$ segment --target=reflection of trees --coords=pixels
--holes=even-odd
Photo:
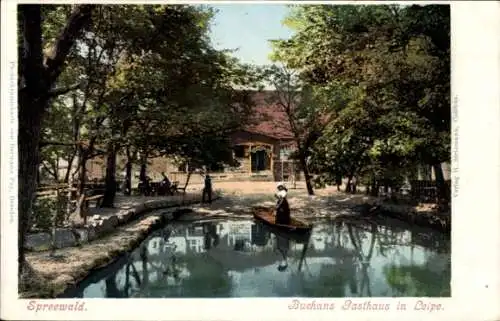
[[[345,293],[346,285],[352,277],[354,272],[353,265],[349,263],[348,259],[338,259],[335,264],[322,264],[318,274],[313,275],[309,269],[307,262],[307,251],[312,246],[310,236],[303,244],[299,260],[297,269],[291,271],[288,283],[296,285],[297,294],[301,296],[318,297],[344,297]],[[333,241],[326,242],[325,250],[334,249],[340,249],[345,250],[347,249],[339,245],[344,243],[341,237],[334,237]],[[332,227],[328,226],[326,231],[329,235],[333,235],[341,230],[341,226]],[[283,292],[283,289],[276,289],[280,292]],[[339,233],[337,236],[341,236]]]
[[[262,224],[258,223],[256,224],[252,224],[251,230],[252,236],[252,244],[259,246],[266,246],[269,240],[271,234],[268,228]]]
[[[400,296],[431,297],[435,297],[450,296],[450,286],[449,288],[450,277],[449,273],[434,273],[424,266],[413,265],[399,266],[392,265],[392,266],[384,268],[384,274],[389,285],[396,295]]]
[[[413,246],[417,245],[440,253],[449,253],[450,247],[450,236],[427,228],[422,228],[399,222],[394,222],[390,221],[384,222],[379,222],[378,227],[378,249],[380,254],[385,257],[388,250],[395,251],[397,255],[399,253],[398,249],[403,246]]]
[[[106,292],[106,297],[111,298],[120,298],[125,297],[123,293],[118,288],[116,282],[116,277],[117,276],[113,275],[109,277],[108,277],[105,282],[106,288],[105,286]]]
[[[218,262],[214,260],[211,256],[206,253],[201,253],[203,264],[200,264],[200,258],[191,256],[181,258],[180,261],[186,264],[189,274],[187,278],[182,279],[181,284],[183,291],[183,296],[188,297],[229,297],[232,286],[231,282],[232,282],[227,270]]]
[[[190,275],[182,280],[179,285],[183,289],[183,297],[229,297],[232,286],[231,283],[232,281],[227,271],[222,264],[218,262],[206,252],[202,253],[195,253],[188,245],[186,254],[177,258],[177,264],[184,264]],[[220,239],[214,222],[203,223],[204,238],[205,242],[205,249],[209,250],[213,247],[218,246]],[[199,264],[201,260],[203,263]]]
[[[401,255],[399,249],[402,247],[410,247],[410,261],[408,264],[398,265],[394,263],[384,267],[383,274],[394,295],[399,296],[448,296],[450,293],[450,284],[451,268],[448,264],[442,272],[433,272],[428,263],[438,261],[437,259],[428,259],[426,264],[420,265],[414,263],[414,254],[415,246],[419,246],[437,253],[449,253],[449,236],[427,229],[414,227],[410,230],[394,225],[389,226],[379,225],[379,232],[378,243],[380,254],[387,258],[387,251],[393,252],[395,257]]]
[[[377,226],[371,223],[368,232],[370,236],[370,241],[368,249],[368,253],[364,256],[363,248],[363,244],[362,240],[365,232],[357,228],[352,225],[348,224],[348,234],[355,251],[356,256],[358,260],[356,268],[357,272],[359,271],[360,277],[359,286],[357,286],[356,280],[350,279],[350,286],[352,294],[357,294],[359,288],[359,296],[365,296],[372,297],[371,287],[368,270],[369,270],[370,264],[372,258],[377,237]]]
[[[123,269],[125,270],[125,283],[122,290],[119,288],[116,281],[117,275],[119,273],[114,273],[105,279],[105,297],[110,298],[126,298],[131,296],[132,292],[132,280],[134,280],[136,285],[140,286],[142,284],[142,280],[133,262],[134,262],[133,257],[129,254],[126,259]]]
[[[174,243],[169,242],[170,231],[149,242],[159,242],[159,246],[148,254],[148,249],[154,247],[146,243],[131,254],[129,259],[120,270],[125,273],[124,281],[115,281],[114,276],[105,280],[107,297],[139,297],[160,295],[167,297],[227,297],[231,295],[232,281],[227,269],[243,270],[255,262],[249,257],[258,256],[255,264],[270,265],[282,258],[288,265],[286,272],[287,285],[277,285],[285,288],[274,290],[284,295],[342,297],[347,295],[351,296],[372,297],[372,291],[370,278],[372,257],[379,249],[384,254],[390,253],[389,261],[396,262],[398,254],[395,249],[416,244],[438,245],[444,242],[438,235],[430,239],[424,236],[427,231],[401,229],[372,224],[350,222],[336,222],[315,227],[316,238],[299,241],[294,238],[287,238],[267,229],[252,229],[252,242],[262,244],[266,247],[251,253],[234,253],[224,241],[219,239],[215,222],[206,222],[201,225],[203,229],[196,230],[202,248],[194,249],[188,242],[184,255],[175,250]],[[412,263],[404,266],[390,265],[383,270],[383,276],[395,295],[442,296],[449,294],[450,267],[444,272],[432,272],[432,266],[423,265],[419,266]],[[308,265],[308,258],[313,262],[311,257],[322,258],[320,262],[312,264],[313,274]],[[186,227],[178,231],[172,235],[185,237],[187,243]],[[314,265],[323,263],[328,257],[332,258],[331,262],[321,265]],[[320,242],[316,248],[312,247],[315,242]],[[270,252],[276,243],[275,253]],[[420,254],[417,246],[415,254]],[[297,242],[303,246],[296,246]]]
[[[345,286],[349,277],[349,271],[343,267],[332,264],[323,264],[320,269],[320,273],[311,280],[305,279],[303,275],[299,275],[300,292],[302,296],[321,297],[345,297]]]
[[[450,296],[451,266],[448,261],[443,272],[439,273],[435,272],[428,266],[429,263],[422,265],[417,265],[413,264],[397,266],[397,265],[385,266],[383,272],[387,282],[396,295],[401,296],[430,297],[437,297]],[[427,261],[432,263],[432,260]]]
[[[306,260],[306,253],[309,246],[310,239],[310,235],[309,237],[305,243],[303,245],[300,257],[300,259],[298,267],[298,271],[301,272],[303,264],[307,264],[305,260]],[[307,265],[306,266],[308,269]]]
[[[302,262],[299,262],[299,272],[294,275],[290,282],[298,282],[300,295],[322,297],[346,297],[346,288],[349,288],[351,295],[368,296],[372,296],[368,271],[374,251],[377,234],[377,227],[373,224],[369,226],[367,231],[363,231],[360,227],[346,223],[337,222],[333,225],[333,230],[328,232],[335,236],[332,241],[325,243],[325,251],[334,250],[337,252],[334,264],[322,264],[319,272],[316,276],[311,275],[308,279],[301,271]],[[364,254],[363,245],[369,242],[368,247],[367,254]],[[301,256],[305,256],[305,247]]]
[[[217,226],[212,222],[208,222],[210,223],[205,223],[201,226],[203,226],[204,238],[204,250],[208,250],[212,248],[212,246],[215,247],[219,244],[220,240],[220,237],[217,232]]]
[[[317,275],[313,276],[309,273],[310,278],[306,279],[304,273],[301,273],[301,263],[299,265],[299,272],[297,276],[300,287],[300,294],[305,296],[322,297],[345,297],[345,286],[352,276],[354,270],[352,265],[349,265],[347,261],[338,260],[336,264],[322,264],[319,272]],[[305,261],[302,257],[303,255],[305,258],[306,245],[302,253],[301,257],[301,262]]]
[[[130,254],[121,270],[125,272],[125,285],[120,289],[116,283],[116,273],[106,279],[106,296],[115,298],[128,297],[138,297],[153,296],[153,291],[162,293],[167,296],[200,297],[207,297],[214,296],[225,297],[229,296],[231,288],[231,279],[223,266],[213,259],[206,253],[196,253],[189,245],[185,255],[179,255],[175,252],[175,248],[169,248],[165,251],[166,246],[171,232],[160,234],[159,254],[151,255],[148,251],[151,242],[158,242],[157,238],[152,239]],[[219,236],[216,232],[215,224],[204,224],[204,232],[210,236],[210,247],[217,245]],[[187,271],[186,276],[182,279],[179,274],[183,268]],[[136,263],[140,263],[141,273],[137,270]],[[158,276],[153,282],[152,277],[154,273]]]
[[[125,297],[129,297],[130,289],[130,264],[127,262],[125,270],[125,278],[124,295]]]
[[[335,263],[321,264],[318,274],[314,275],[307,271],[307,266],[306,253],[309,246],[309,239],[302,249],[297,271],[292,271],[290,276],[289,283],[297,285],[298,294],[302,296],[323,297],[346,297],[348,287],[352,295],[371,296],[370,282],[368,271],[373,254],[376,241],[377,230],[375,225],[370,225],[366,234],[359,227],[349,224],[337,223],[334,225],[329,226],[327,231],[328,235],[334,235],[333,240],[325,242],[325,252],[333,251],[335,256]],[[364,254],[363,247],[367,240],[369,242],[368,247],[367,254]],[[283,288],[277,290],[283,293]],[[302,267],[306,266],[306,272]]]

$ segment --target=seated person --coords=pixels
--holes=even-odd
[[[161,174],[163,177],[162,183],[168,187],[172,186],[171,185],[171,183],[169,179],[163,171]]]
[[[284,185],[283,183],[278,183],[277,187],[278,191],[275,195],[277,199],[276,210],[276,224],[286,224],[284,225],[290,224],[291,219],[290,214],[290,210],[289,205],[287,199],[287,189]]]
[[[144,179],[143,184],[144,196],[150,196],[152,192],[151,183],[151,178],[148,176],[146,176],[145,181]]]
[[[173,194],[172,189],[171,190],[172,185],[169,179],[163,171],[161,174],[163,177],[160,186],[161,193],[159,194],[163,195],[167,194],[171,195]]]

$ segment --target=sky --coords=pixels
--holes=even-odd
[[[260,65],[269,64],[272,62],[267,58],[271,52],[271,47],[267,41],[271,39],[284,39],[288,38],[292,35],[292,31],[286,27],[282,25],[282,20],[286,17],[289,10],[286,5],[271,4],[273,5],[259,4],[220,4],[211,6],[219,11],[214,18],[214,22],[211,28],[211,38],[214,45],[217,49],[239,49],[234,55],[245,63],[250,63]]]

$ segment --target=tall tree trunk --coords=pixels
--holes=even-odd
[[[124,195],[128,195],[129,196],[131,195],[132,187],[132,161],[130,160],[128,160],[125,167],[126,167],[125,184],[125,188]]]
[[[70,175],[71,177],[71,172],[73,165],[74,160],[76,155],[76,152],[73,152],[70,156],[68,161],[66,173],[65,173],[63,181],[64,183],[68,183],[69,181]]]
[[[310,174],[309,171],[306,158],[303,152],[300,152],[299,159],[304,175],[304,177],[306,184],[308,195],[314,195],[314,191],[312,183],[312,179]]]
[[[55,175],[56,185],[59,185],[60,182],[59,171],[60,166],[59,168],[60,159],[58,156],[55,161],[54,171]]]
[[[186,191],[186,189],[189,183],[192,173],[192,172],[190,169],[187,174],[187,175],[184,187],[184,191]]]
[[[106,171],[105,184],[105,191],[103,201],[101,207],[106,207],[110,208],[114,207],[114,201],[116,194],[117,185],[116,180],[116,163],[117,151],[115,142],[111,142],[108,144],[107,157]]]
[[[379,191],[379,186],[377,181],[375,177],[372,178],[370,195],[374,197],[378,197]]]
[[[37,172],[40,160],[40,152],[39,148],[42,118],[47,105],[47,99],[40,99],[44,91],[47,91],[46,84],[42,83],[43,67],[41,17],[40,5],[19,5],[20,15],[20,29],[23,36],[22,49],[19,66],[20,70],[20,77],[24,78],[25,88],[19,89],[18,96],[19,103],[18,116],[19,131],[18,135],[19,157],[18,180],[19,203],[18,246],[19,253],[18,262],[18,269],[21,274],[25,262],[24,255],[24,245],[25,235],[29,229],[31,212],[36,195]]]
[[[341,175],[339,170],[337,170],[335,174],[335,181],[337,189],[337,191],[340,191],[340,188],[342,184],[342,175]]]
[[[61,214],[61,197],[60,190],[59,186],[57,186],[56,191],[56,206],[52,219],[51,237],[50,252],[50,256],[55,256],[56,246],[56,233],[58,220]]]
[[[36,183],[37,181],[37,186],[40,186],[41,184],[41,171],[39,167],[37,169],[37,178]]]
[[[73,180],[71,174],[68,178],[68,182],[67,199],[65,221],[67,221],[68,220],[70,215],[71,215],[72,209],[72,203],[71,203],[73,199]]]
[[[72,108],[72,133],[73,141],[76,143],[80,140],[80,116],[78,112],[79,107],[76,92],[72,96],[73,103]],[[68,161],[67,169],[64,180],[65,183],[69,181],[73,167],[74,160],[78,153],[78,145],[74,145],[74,148]]]
[[[127,161],[125,167],[125,186],[124,195],[131,195],[132,187],[132,166],[133,162],[132,155],[131,155],[129,147],[127,147],[126,150]]]
[[[145,181],[147,174],[147,155],[145,154],[141,154],[141,158],[140,171],[139,178],[141,182],[144,181]]]
[[[79,184],[78,195],[80,195],[84,194],[86,179],[87,175],[86,174],[87,169],[86,168],[88,157],[87,153],[85,150],[81,149],[80,156],[81,154],[80,165],[79,180]]]
[[[30,226],[32,208],[36,195],[37,182],[40,153],[39,147],[40,139],[42,115],[41,110],[46,106],[39,107],[36,102],[32,100],[28,93],[21,93],[19,96],[18,124],[19,128],[18,141],[19,164],[18,175],[18,206],[19,210],[18,233],[18,245],[19,255],[18,259],[19,267],[20,274],[24,264],[24,244],[25,236]]]
[[[19,223],[18,227],[19,269],[20,275],[25,264],[24,249],[25,234],[29,227],[32,208],[36,194],[37,180],[37,172],[40,160],[40,153],[39,148],[41,129],[41,122],[51,96],[50,90],[64,68],[64,63],[68,54],[80,32],[90,20],[92,5],[82,5],[76,6],[61,33],[56,40],[44,65],[43,57],[41,15],[41,5],[20,5],[19,10],[19,28],[23,38],[19,48],[19,87],[18,91],[19,107],[19,132],[18,136],[19,156],[18,178],[19,196]]]
[[[18,237],[19,257],[19,265],[20,273],[24,262],[24,244],[25,236],[30,226],[32,207],[36,196],[37,180],[37,176],[40,152],[38,147],[40,139],[40,134],[41,116],[29,111],[33,109],[27,104],[19,103],[19,134],[18,139],[19,155],[18,190],[19,196],[18,203],[19,213]]]
[[[351,193],[352,189],[352,176],[350,175],[349,174],[348,179],[345,189],[346,194],[347,193]]]

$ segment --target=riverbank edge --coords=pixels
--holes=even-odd
[[[162,214],[155,217],[146,217],[132,225],[140,225],[145,222],[146,226],[140,230],[132,239],[125,243],[120,244],[120,248],[108,250],[100,255],[95,257],[92,262],[75,267],[71,273],[61,275],[55,279],[51,279],[44,275],[37,275],[38,280],[25,280],[28,281],[35,281],[29,284],[20,284],[19,296],[20,299],[36,298],[39,299],[47,299],[56,298],[63,293],[70,287],[76,285],[96,270],[102,268],[111,264],[128,252],[134,249],[154,231],[167,225],[170,221],[166,219]],[[118,231],[106,237],[111,242],[119,239],[121,231]]]
[[[100,217],[98,210],[94,215],[99,217],[99,221],[78,228],[62,227],[56,229],[56,248],[59,249],[86,245],[97,239],[101,238],[116,230],[118,227],[123,226],[139,218],[148,212],[160,209],[166,209],[197,204],[201,203],[201,196],[199,199],[177,200],[167,199],[149,200],[121,209],[117,209],[116,213]],[[50,250],[52,241],[50,233],[46,231],[30,233],[26,236],[26,243],[25,250],[28,252],[44,252]],[[61,232],[60,238],[66,234],[66,239],[58,239],[58,232]],[[213,200],[220,199],[220,194],[215,194]],[[31,240],[35,238],[39,238],[38,243]],[[75,237],[75,231],[78,236],[78,238]]]
[[[166,210],[171,210],[175,208],[201,203],[198,201],[162,207],[146,206],[144,202],[133,209],[134,215],[130,217],[128,221],[118,226],[112,231],[101,237],[79,247],[68,247],[58,250],[58,252],[69,251],[82,251],[87,250],[97,243],[106,241],[114,246],[92,258],[91,262],[82,263],[73,267],[71,271],[54,277],[49,277],[42,272],[38,271],[35,263],[29,258],[34,256],[49,255],[50,251],[28,252],[26,258],[30,266],[31,270],[25,278],[19,278],[19,286],[18,297],[21,299],[35,298],[40,299],[53,299],[64,293],[69,287],[74,286],[83,280],[96,270],[100,269],[111,264],[128,252],[133,250],[153,232],[167,225],[177,219],[172,213],[167,212],[148,216],[152,211],[165,209]],[[123,236],[135,228],[136,233],[130,236],[130,238],[123,240]],[[220,197],[218,195],[212,199],[215,200]]]
[[[386,216],[400,220],[405,222],[423,227],[431,228],[447,234],[451,233],[451,211],[440,211],[436,208],[430,209],[422,209],[418,206],[414,206],[405,204],[396,204],[378,199],[375,200],[365,201],[365,205],[372,207],[369,211],[368,215],[373,215]]]

